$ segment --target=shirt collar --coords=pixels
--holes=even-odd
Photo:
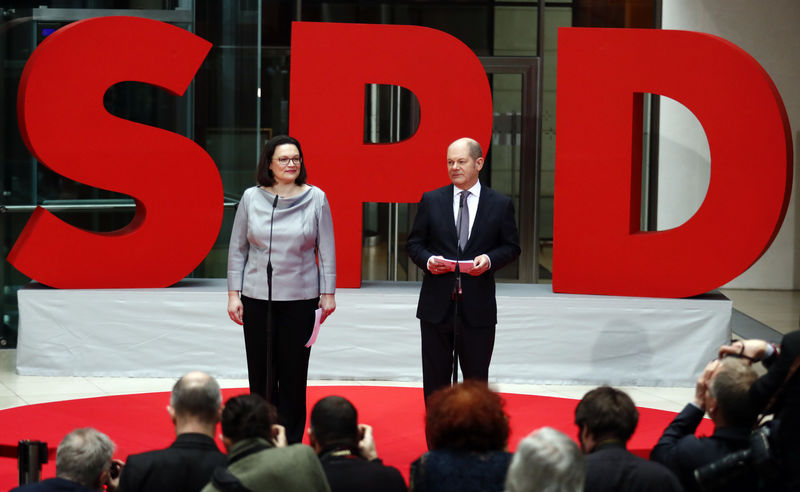
[[[467,190],[473,195],[478,198],[480,197],[481,185],[480,180],[478,180],[475,185]],[[453,188],[453,195],[455,199],[458,195],[463,190],[454,185]]]

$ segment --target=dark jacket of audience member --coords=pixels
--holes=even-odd
[[[36,483],[25,485],[12,489],[12,492],[79,492],[102,491],[106,485],[112,485],[111,471],[112,457],[115,447],[113,442],[104,434],[92,428],[79,428],[66,435],[57,448],[56,465],[56,477]]]
[[[411,464],[410,490],[417,492],[440,491],[477,492],[502,491],[511,457],[506,450],[509,434],[508,418],[503,408],[504,403],[500,396],[493,392],[482,382],[466,381],[460,384],[437,391],[429,397],[426,420],[426,434],[430,450]]]
[[[377,455],[371,427],[358,424],[357,410],[347,399],[337,396],[329,396],[317,402],[311,412],[309,435],[311,444],[317,453],[331,488],[332,492],[369,492],[373,491],[390,492],[403,492],[407,490],[405,480],[396,468],[384,465]]]
[[[636,492],[640,491],[661,492],[682,492],[683,488],[675,475],[663,465],[638,457],[626,449],[626,444],[635,431],[638,422],[639,414],[632,400],[626,393],[608,386],[602,386],[588,392],[578,404],[575,411],[575,423],[579,429],[579,437],[582,449],[586,454],[585,459],[586,471],[585,492]]]
[[[184,376],[174,385],[168,409],[176,430],[177,438],[169,448],[129,456],[123,469],[120,479],[120,492],[199,492],[210,479],[215,467],[224,465],[227,461],[226,457],[218,448],[214,440],[214,435],[220,414],[222,401],[220,388],[214,378],[202,372],[190,372]]]
[[[666,429],[651,453],[651,460],[662,463],[676,473],[686,491],[701,491],[694,475],[696,469],[716,461],[729,454],[749,447],[749,439],[755,420],[755,412],[747,394],[756,378],[755,372],[742,359],[726,358],[720,362],[714,361],[708,365],[698,381],[694,400],[683,409]],[[752,474],[727,485],[726,490],[731,492],[756,490],[757,477]],[[695,437],[695,432],[707,410],[716,427],[711,437]]]
[[[780,466],[778,483],[774,484],[774,489],[800,491],[800,369],[784,384],[793,364],[800,353],[800,330],[785,335],[781,343],[780,354],[775,354],[770,358],[763,361],[768,368],[768,372],[759,378],[750,389],[751,400],[759,411],[763,412],[774,395],[778,396],[768,413],[774,414],[775,424],[771,426],[773,433],[774,452]]]
[[[313,449],[300,443],[286,446],[284,433],[276,446],[274,430],[276,429],[277,415],[275,409],[260,396],[251,394],[237,396],[228,400],[222,413],[222,425],[223,441],[229,452],[229,464],[216,469],[210,483],[203,488],[203,492],[247,491],[256,492],[278,491],[285,492],[330,492],[323,470]]]

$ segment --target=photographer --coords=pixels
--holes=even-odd
[[[698,380],[693,401],[685,406],[666,429],[651,453],[650,459],[666,466],[677,475],[686,491],[697,491],[701,490],[694,476],[695,469],[717,461],[734,452],[749,448],[750,436],[757,412],[750,406],[749,391],[757,376],[751,367],[741,359],[729,357],[708,364]],[[726,490],[730,492],[754,490],[758,477],[751,475],[731,483]],[[706,411],[716,426],[711,437],[695,437],[695,432]]]
[[[285,429],[277,424],[278,418],[274,407],[257,394],[245,394],[230,398],[226,403],[221,418],[222,440],[228,452],[228,466],[214,469],[211,481],[201,492],[265,492],[270,491],[293,492],[331,492],[322,468],[312,449],[300,443],[287,445]]]
[[[779,483],[771,485],[770,490],[800,490],[800,412],[800,378],[796,375],[800,351],[800,330],[785,335],[779,347],[760,340],[741,340],[720,348],[720,356],[732,355],[748,361],[762,361],[769,371],[759,378],[752,386],[749,392],[750,402],[764,415],[773,414],[774,418],[770,425],[775,457],[780,468]]]
[[[405,492],[407,489],[404,478],[396,468],[384,465],[378,457],[371,427],[365,424],[358,424],[357,410],[347,399],[337,396],[328,396],[318,401],[311,412],[309,434],[311,445],[318,455],[332,491],[364,491],[379,490],[383,492]]]
[[[124,462],[112,458],[115,447],[114,443],[104,434],[92,428],[80,428],[74,430],[65,436],[57,448],[56,465],[56,477],[39,482],[21,486],[12,490],[12,492],[68,492],[113,491],[117,489],[119,482],[119,470],[124,466]]]

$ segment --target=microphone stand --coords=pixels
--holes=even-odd
[[[273,228],[275,211],[278,203],[279,196],[276,194],[273,205],[270,222],[269,249],[268,253],[267,276],[268,293],[267,328],[267,358],[266,387],[265,396],[267,401],[272,403],[272,393],[274,385],[273,354],[274,349],[273,344],[273,328],[272,323],[273,319],[272,312],[272,279],[273,269],[271,261]]]
[[[457,344],[459,323],[458,322],[458,308],[461,298],[462,293],[461,282],[460,262],[461,258],[461,247],[457,243],[456,254],[455,279],[455,283],[453,295],[454,306],[453,319],[453,360],[452,383],[457,385],[458,381],[458,369],[459,361]],[[459,222],[457,231],[460,239],[461,222],[464,220],[463,213],[463,209],[466,199],[462,192],[459,205]]]

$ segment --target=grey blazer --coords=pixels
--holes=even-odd
[[[274,213],[274,221],[272,233],[273,299],[278,301],[314,299],[321,293],[334,294],[336,280],[334,234],[330,207],[323,191],[313,186],[301,194],[290,198],[279,198]],[[268,299],[267,273],[270,239],[270,223],[275,195],[257,186],[245,190],[236,213],[230,240],[228,260],[228,290],[239,291],[248,298]]]

